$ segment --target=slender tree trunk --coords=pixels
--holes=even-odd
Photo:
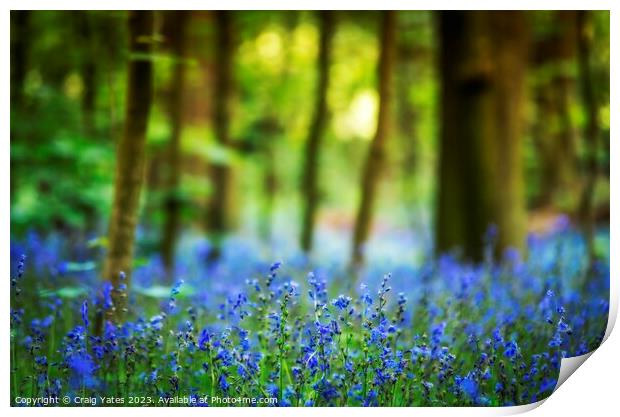
[[[28,64],[27,61],[29,44],[30,11],[20,10],[10,12],[11,22],[11,45],[10,56],[11,60],[10,73],[11,108],[15,111],[22,109],[24,98],[24,87]]]
[[[80,57],[80,72],[83,84],[83,88],[81,98],[81,107],[84,131],[86,135],[93,135],[95,132],[95,123],[94,119],[95,113],[97,86],[97,67],[96,62],[98,53],[94,50],[95,46],[93,39],[93,23],[88,11],[76,11],[75,15],[77,30],[79,35],[78,44],[82,50]]]
[[[414,209],[417,201],[417,182],[419,174],[419,135],[418,131],[419,117],[418,109],[411,99],[411,87],[420,85],[415,73],[416,61],[421,65],[431,65],[426,59],[421,46],[414,43],[411,36],[405,36],[404,33],[415,33],[415,28],[403,26],[401,19],[398,26],[399,31],[395,80],[396,86],[397,117],[399,134],[398,150],[401,154],[399,171],[400,177],[401,204],[408,208],[407,220],[414,232],[418,222],[419,212]]]
[[[28,69],[28,52],[30,45],[30,36],[29,32],[30,20],[30,11],[19,10],[10,12],[10,28],[11,32],[10,55],[10,98],[11,114],[17,114],[24,112],[25,102],[24,92],[25,80]],[[19,170],[17,166],[12,166],[13,175],[10,176],[10,197],[12,201],[17,192],[19,174]],[[10,140],[22,139],[17,137],[13,122],[11,123],[10,132]]]
[[[180,159],[181,137],[183,118],[183,102],[185,83],[185,72],[186,38],[185,34],[189,11],[171,11],[166,16],[169,22],[168,27],[171,54],[175,62],[170,86],[168,107],[168,111],[171,128],[171,132],[167,151],[166,172],[166,180],[165,216],[163,233],[161,245],[162,260],[169,280],[171,280],[174,272],[175,262],[175,253],[179,229],[179,220],[181,204],[179,195],[180,171]]]
[[[270,115],[266,115],[255,124],[252,129],[254,136],[259,138],[260,144],[258,148],[263,168],[262,179],[262,187],[259,223],[259,237],[268,245],[272,245],[274,208],[276,201],[276,197],[279,186],[276,166],[276,142],[283,135],[281,123],[276,116]]]
[[[117,145],[117,158],[114,189],[114,197],[110,222],[107,256],[103,271],[103,280],[110,280],[115,288],[114,299],[116,310],[115,318],[110,312],[107,317],[120,319],[125,309],[126,301],[119,290],[119,274],[123,271],[126,275],[126,284],[129,286],[133,259],[135,230],[138,220],[140,193],[144,176],[146,135],[149,112],[152,96],[152,63],[148,56],[152,50],[153,18],[153,11],[131,11],[129,15],[129,30],[130,60],[128,66],[128,74],[124,131]]]
[[[332,11],[320,11],[319,15],[320,29],[320,39],[318,64],[318,83],[316,91],[316,97],[314,117],[306,144],[304,167],[302,181],[302,191],[305,198],[303,212],[303,219],[300,245],[303,251],[308,253],[312,250],[314,230],[320,195],[318,184],[318,169],[320,148],[328,118],[327,93],[329,86],[329,66],[334,30],[334,17]]]
[[[543,206],[553,203],[558,193],[567,191],[572,183],[576,169],[576,142],[574,125],[570,114],[570,110],[574,95],[576,72],[576,32],[577,11],[555,11],[553,17],[551,34],[538,40],[535,45],[535,65],[540,74],[536,77],[539,83],[536,88],[535,97],[538,109],[535,134],[542,171],[541,176],[541,188],[537,204]]]
[[[383,11],[381,17],[380,53],[378,69],[379,97],[379,106],[377,128],[368,152],[361,183],[361,197],[356,219],[352,244],[351,267],[356,268],[361,266],[364,260],[363,246],[366,242],[370,232],[378,184],[385,159],[386,144],[389,134],[389,119],[391,112],[392,86],[393,72],[396,50],[395,42],[396,32],[396,11]]]
[[[439,191],[436,218],[436,249],[439,253],[461,247],[465,258],[479,261],[483,256],[483,238],[490,225],[498,227],[497,249],[522,246],[525,229],[525,212],[521,146],[522,140],[527,42],[524,18],[521,12],[479,12],[456,11],[439,13],[441,95],[441,122],[439,170]]]
[[[597,102],[594,90],[591,64],[592,46],[590,14],[586,11],[579,11],[577,17],[578,39],[578,59],[582,101],[585,108],[586,117],[584,137],[586,144],[586,181],[581,198],[579,212],[584,231],[587,247],[590,267],[595,256],[594,244],[595,232],[594,193],[598,175],[598,166],[597,157],[600,137],[599,126],[597,120]]]
[[[227,11],[216,11],[215,16],[216,35],[215,54],[214,107],[214,127],[217,144],[223,148],[229,148],[230,144],[229,126],[230,122],[230,100],[232,85],[232,36],[231,13]],[[211,175],[213,190],[207,222],[214,246],[210,256],[210,262],[220,258],[221,246],[224,237],[231,225],[232,195],[232,172],[230,164],[226,161],[212,164],[211,169]]]

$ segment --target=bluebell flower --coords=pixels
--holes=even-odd
[[[557,331],[560,333],[566,333],[571,334],[572,332],[572,330],[570,326],[565,322],[563,316],[558,323],[557,327]]]
[[[227,392],[230,386],[230,385],[227,380],[225,375],[221,373],[218,379],[218,385],[223,392]]]
[[[88,301],[86,300],[82,303],[81,310],[81,314],[83,323],[85,328],[88,328],[89,323],[88,316]]]
[[[470,376],[466,376],[465,378],[462,378],[459,384],[459,387],[471,400],[476,401],[479,394],[479,388],[478,384],[474,379],[474,378]]]
[[[369,391],[366,397],[363,402],[363,406],[366,407],[374,407],[378,405],[377,396],[377,391],[373,389]]]
[[[174,296],[179,294],[180,293],[180,289],[184,283],[184,280],[180,280],[175,283],[171,290],[171,295]]]
[[[204,328],[200,334],[198,342],[199,349],[205,351],[208,349],[208,345],[210,341],[210,335],[208,329]]]
[[[342,295],[339,295],[336,299],[332,300],[332,304],[337,307],[340,311],[347,309],[352,299],[350,297]]]
[[[433,343],[437,345],[440,344],[444,334],[446,327],[446,323],[447,322],[443,321],[432,327],[431,332],[431,339]]]
[[[495,393],[499,393],[503,391],[504,387],[504,386],[501,382],[497,382],[495,386]]]
[[[559,332],[556,332],[553,337],[548,344],[548,346],[553,348],[561,346],[562,342],[562,340],[561,336]]]
[[[113,302],[112,295],[113,287],[111,283],[106,281],[103,285],[102,293],[103,297],[103,308],[106,310],[111,309],[113,306]]]
[[[96,380],[94,377],[94,373],[97,368],[92,358],[88,353],[82,352],[70,356],[67,361],[68,367],[73,371],[73,381],[75,387],[85,386],[91,388],[95,386]]]
[[[514,341],[510,341],[505,343],[504,349],[505,348],[504,352],[504,356],[509,357],[507,358],[512,358],[519,354],[519,348],[516,342]]]
[[[555,379],[549,378],[545,378],[541,383],[539,389],[539,393],[544,393],[555,388],[557,382]]]

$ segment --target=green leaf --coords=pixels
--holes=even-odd
[[[132,290],[139,294],[149,297],[156,298],[165,299],[170,297],[171,287],[167,286],[158,285],[154,285],[147,288],[140,287],[136,287]],[[183,284],[180,288],[180,293],[175,297],[179,298],[183,298],[194,294],[195,290],[191,285]]]
[[[74,262],[68,262],[66,265],[66,271],[69,272],[80,272],[94,270],[96,267],[96,263],[92,261],[89,261],[80,263]]]
[[[83,295],[87,293],[86,289],[79,287],[64,287],[55,291],[53,290],[40,290],[39,293],[41,297],[47,298],[51,297],[56,296],[63,298],[76,298]]]

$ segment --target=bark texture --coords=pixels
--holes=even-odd
[[[523,13],[510,11],[452,11],[439,13],[441,103],[440,112],[441,120],[438,197],[436,216],[436,250],[440,253],[460,247],[466,259],[482,260],[484,250],[483,240],[485,233],[492,224],[497,228],[497,249],[522,247],[525,229],[524,183],[522,169],[522,141],[527,43],[526,28]]]
[[[144,177],[146,134],[152,95],[152,64],[149,56],[152,48],[153,20],[153,11],[130,11],[129,16],[129,32],[130,60],[128,66],[125,121],[122,135],[117,145],[117,158],[115,174],[114,196],[109,228],[108,250],[103,272],[103,279],[111,281],[115,289],[114,298],[116,313],[114,318],[119,319],[123,314],[126,302],[123,292],[118,290],[120,282],[119,275],[123,271],[126,275],[126,284],[129,285],[131,276],[135,231],[138,220],[138,214],[140,195]]]
[[[216,29],[215,48],[214,109],[213,119],[216,140],[219,146],[225,149],[230,148],[230,101],[232,85],[232,34],[231,13],[227,11],[216,11],[215,16],[215,25]],[[227,162],[212,163],[210,168],[213,187],[213,193],[209,205],[207,224],[214,245],[210,256],[211,260],[219,259],[222,240],[229,229],[232,221],[232,183],[233,179],[231,165]]]

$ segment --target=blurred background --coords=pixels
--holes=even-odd
[[[417,263],[433,252],[460,247],[466,256],[479,259],[483,232],[492,224],[498,225],[500,247],[519,246],[529,232],[543,232],[556,226],[559,215],[591,234],[592,230],[609,231],[609,12],[542,11],[517,13],[435,12],[192,11],[152,13],[152,31],[136,42],[148,44],[147,52],[132,48],[130,13],[113,11],[11,11],[11,239],[20,240],[35,232],[38,236],[61,235],[76,245],[106,248],[114,201],[118,141],[125,136],[133,81],[128,75],[133,61],[149,62],[152,74],[145,147],[145,178],[137,190],[140,199],[136,257],[157,256],[169,271],[184,248],[200,240],[206,245],[209,259],[216,259],[224,242],[241,241],[274,260],[298,253],[356,264],[366,257],[385,256]]]

